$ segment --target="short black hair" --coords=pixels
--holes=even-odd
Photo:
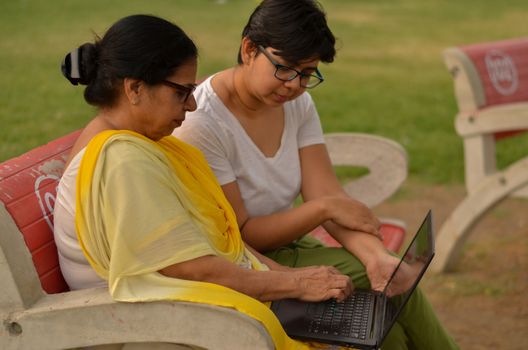
[[[97,38],[95,43],[87,43],[78,48],[75,55],[67,54],[65,61],[71,65],[75,64],[79,67],[78,78],[72,78],[63,63],[63,74],[74,84],[78,83],[87,85],[84,94],[85,100],[90,104],[100,107],[110,107],[117,101],[117,83],[125,78],[139,79],[150,85],[154,85],[160,83],[169,76],[179,67],[192,59],[196,59],[198,54],[196,46],[180,27],[164,19],[149,15],[133,15],[121,19],[111,26],[105,34],[102,39]],[[78,62],[72,63],[73,57],[77,58]]]
[[[336,54],[335,45],[335,38],[327,24],[326,15],[321,5],[316,0],[263,0],[251,15],[242,33],[242,37],[248,37],[254,44],[277,49],[274,53],[283,58],[289,63],[296,64],[307,60],[316,58],[326,63],[332,63]],[[242,63],[240,48],[238,54],[238,64]]]

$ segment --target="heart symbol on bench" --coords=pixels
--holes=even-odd
[[[35,182],[35,194],[38,200],[39,205],[43,215],[43,217],[52,231],[54,227],[52,218],[56,197],[58,182],[60,179],[60,177],[55,175],[40,175]]]

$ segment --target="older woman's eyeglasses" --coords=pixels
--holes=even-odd
[[[197,86],[197,84],[188,84],[184,85],[172,82],[168,80],[163,80],[161,83],[172,88],[173,88],[178,91],[178,95],[181,103],[185,103],[195,90]]]
[[[313,88],[318,85],[324,81],[323,77],[319,70],[316,67],[314,74],[302,72],[290,67],[281,64],[277,62],[265,48],[258,44],[258,48],[276,68],[274,75],[276,78],[282,81],[290,81],[295,79],[300,75],[300,86],[306,88]]]

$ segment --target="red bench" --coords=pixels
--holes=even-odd
[[[57,253],[53,235],[53,210],[58,182],[61,176],[66,159],[80,131],[77,131],[33,150],[23,155],[0,164],[0,199],[18,227],[23,236],[43,288],[48,293],[57,293],[69,290],[60,270]]]
[[[75,348],[102,344],[129,343],[144,343],[159,342],[189,345],[206,349],[224,350],[237,349],[273,349],[270,335],[259,322],[245,315],[230,309],[209,305],[181,302],[120,303],[112,300],[106,288],[96,288],[77,291],[69,291],[59,267],[57,251],[53,236],[53,211],[57,186],[67,157],[79,133],[77,131],[0,164],[0,278],[2,282],[2,292],[0,296],[0,318],[3,325],[0,329],[0,349],[58,348]],[[378,181],[379,185],[375,191],[370,191],[366,201],[373,205],[394,192],[405,178],[407,161],[405,151],[392,141],[366,135],[341,134],[328,137],[327,142],[334,162],[345,164],[352,153],[362,156],[369,152],[380,152],[374,157],[367,157],[359,162],[374,171],[360,180],[360,188],[373,188],[367,184]],[[387,244],[395,250],[403,239],[403,231],[398,228],[393,236],[396,240],[386,240]],[[366,149],[361,151],[338,153],[344,145]],[[383,170],[391,163],[387,159],[398,164],[391,172]]]
[[[459,110],[456,116],[456,130],[464,140],[466,185],[469,193],[483,177],[496,172],[496,164],[495,147],[496,141],[525,132],[527,128],[524,121],[527,115],[528,105],[528,38],[515,39],[449,48],[444,53],[445,62],[454,80],[455,96]]]
[[[78,291],[69,291],[59,267],[57,252],[53,237],[53,209],[58,181],[60,177],[68,154],[79,133],[78,131],[30,151],[23,155],[0,164],[0,276],[2,288],[0,295],[0,349],[59,349],[111,344],[143,343],[141,348],[151,348],[153,342],[173,343],[176,349],[187,349],[191,346],[207,349],[272,349],[273,345],[267,331],[258,321],[231,309],[209,305],[181,302],[122,303],[113,301],[107,288],[95,288]]]
[[[68,287],[65,282],[59,267],[57,251],[54,241],[53,232],[53,210],[58,182],[61,176],[66,159],[80,131],[77,131],[32,150],[21,156],[4,162],[0,164],[0,199],[22,234],[32,259],[43,289],[47,293],[57,293],[68,291]],[[384,243],[391,250],[397,252],[400,248],[404,239],[405,229],[402,224],[387,222],[382,225],[381,232],[385,238]],[[340,245],[321,229],[312,234],[329,246]]]
[[[468,195],[457,207],[442,226],[438,234],[436,259],[433,263],[433,269],[439,271],[449,270],[454,267],[461,253],[463,244],[472,228],[479,218],[492,207],[508,196],[528,197],[528,157],[522,157],[504,169],[497,169],[497,160],[496,145],[499,141],[525,132],[528,128],[528,37],[449,48],[444,53],[445,62],[454,80],[454,87],[458,110],[455,120],[456,131],[463,138],[465,165],[465,181]]]

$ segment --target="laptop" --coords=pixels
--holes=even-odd
[[[396,321],[400,313],[426,271],[434,255],[434,238],[432,224],[432,212],[429,210],[419,229],[413,238],[382,292],[356,289],[344,302],[337,302],[333,299],[321,302],[312,303],[293,299],[286,299],[273,302],[271,308],[290,337],[302,340],[313,341],[363,349],[379,349],[386,336]],[[394,298],[388,298],[387,293],[395,279],[404,269],[411,274],[413,280],[412,287],[398,297],[401,302],[397,305]]]

